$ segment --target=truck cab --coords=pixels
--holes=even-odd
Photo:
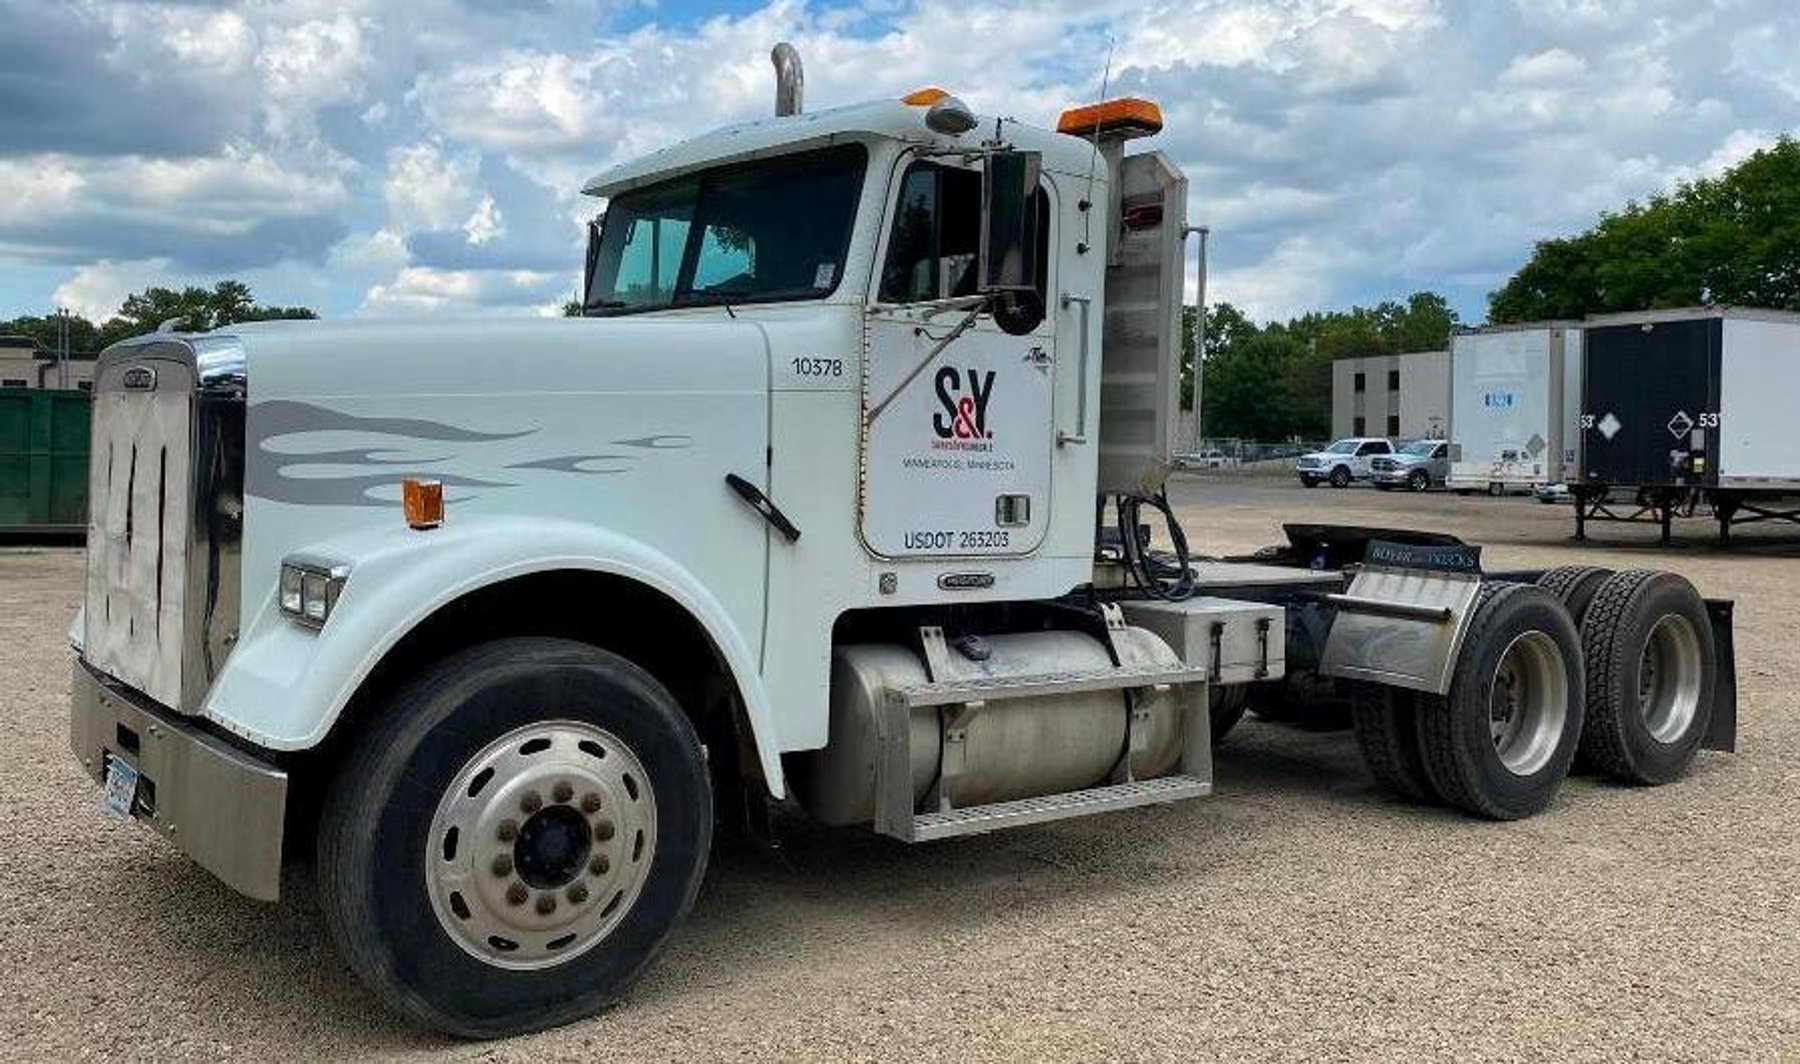
[[[158,333],[109,348],[96,370],[87,596],[73,627],[72,747],[115,813],[149,824],[238,891],[275,901],[285,857],[313,852],[326,930],[380,1000],[432,1027],[479,1038],[581,1018],[624,994],[695,900],[716,825],[764,835],[771,807],[913,843],[1210,794],[1212,741],[1242,715],[1247,689],[1321,692],[1361,707],[1393,783],[1499,820],[1535,814],[1555,795],[1581,733],[1580,646],[1566,609],[1537,587],[1482,597],[1478,552],[1442,537],[1291,528],[1289,548],[1255,564],[1196,561],[1165,496],[1178,410],[1186,182],[1169,157],[1126,147],[1162,127],[1157,106],[1130,98],[1071,108],[1049,129],[976,113],[941,88],[818,113],[801,110],[798,56],[778,46],[778,115],[713,132],[597,175],[581,316],[555,321],[260,323],[202,335]],[[1673,690],[1676,752],[1639,774],[1678,775],[1713,719],[1711,679]],[[1687,635],[1668,641],[1678,675],[1714,666],[1713,624],[1691,588],[1662,590]],[[1413,714],[1429,698],[1482,723],[1430,736]],[[1509,667],[1531,695],[1495,717],[1486,694]]]

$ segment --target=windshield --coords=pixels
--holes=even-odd
[[[1434,451],[1438,445],[1438,441],[1425,440],[1413,442],[1402,449],[1401,453],[1414,456],[1429,457]]]
[[[1354,440],[1342,440],[1334,443],[1325,449],[1324,453],[1335,454],[1351,454],[1355,452],[1359,444]]]
[[[851,144],[726,166],[617,195],[609,202],[585,302],[585,313],[605,315],[676,307],[820,298],[835,290],[843,272],[867,157],[863,146]]]

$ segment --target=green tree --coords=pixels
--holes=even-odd
[[[1495,322],[1579,318],[1589,314],[1713,303],[1800,310],[1800,142],[1785,136],[1769,147],[1758,151],[1719,176],[1678,185],[1674,191],[1602,216],[1597,225],[1573,237],[1542,241],[1522,268],[1490,297],[1489,318]]]
[[[155,286],[127,296],[117,314],[101,327],[99,339],[102,346],[129,337],[155,331],[166,322],[173,321],[177,331],[206,331],[242,322],[284,319],[314,319],[319,316],[313,309],[301,306],[262,305],[256,302],[249,286],[240,281],[225,279],[210,289],[189,285],[179,290]]]

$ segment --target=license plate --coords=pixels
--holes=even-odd
[[[106,759],[105,784],[102,799],[103,809],[109,814],[120,817],[131,817],[140,776],[136,768],[119,757],[108,755]]]

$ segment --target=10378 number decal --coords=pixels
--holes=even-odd
[[[844,372],[843,359],[798,357],[791,360],[792,369],[796,375],[804,377],[842,377]]]

